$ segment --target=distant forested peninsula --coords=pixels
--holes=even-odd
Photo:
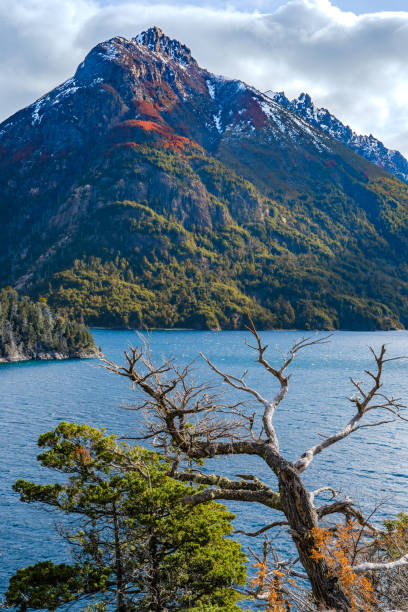
[[[0,362],[10,362],[36,360],[97,357],[99,353],[91,334],[85,325],[70,320],[64,315],[52,313],[45,301],[34,302],[26,297],[20,297],[16,291],[10,288],[0,290]]]

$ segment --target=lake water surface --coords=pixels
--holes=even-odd
[[[141,415],[119,407],[135,399],[127,381],[98,367],[98,360],[34,362],[0,365],[0,593],[4,593],[10,576],[19,568],[48,558],[58,563],[66,559],[66,552],[52,529],[56,516],[33,506],[21,503],[11,487],[19,477],[45,482],[55,476],[38,467],[36,440],[41,433],[52,429],[63,420],[106,427],[108,431],[120,435],[132,435],[143,427]],[[307,349],[293,364],[290,392],[275,417],[283,455],[290,459],[298,458],[303,451],[318,439],[319,432],[325,434],[335,431],[351,417],[352,406],[346,399],[352,392],[350,375],[361,381],[363,371],[374,364],[367,346],[377,347],[386,342],[391,355],[408,355],[408,332],[335,332],[327,344]],[[399,422],[377,429],[364,429],[318,456],[304,478],[311,489],[326,485],[340,488],[368,511],[379,501],[387,500],[381,511],[384,516],[408,510],[408,423]],[[254,361],[254,356],[243,342],[248,333],[238,332],[156,331],[151,335],[152,353],[158,362],[163,357],[175,357],[181,363],[190,362],[201,350],[222,369],[238,375],[248,368],[248,382],[270,395],[275,391],[275,383]],[[139,341],[137,334],[131,331],[93,330],[96,341],[108,358],[121,363],[124,348]],[[274,479],[261,462],[254,458],[237,457],[208,461],[208,469],[233,475],[238,472],[254,473],[273,485]],[[384,390],[408,402],[408,360],[388,363],[384,378]],[[237,515],[237,527],[254,530],[276,519],[262,506],[229,504]],[[302,332],[263,332],[262,337],[270,347],[270,360],[278,365],[281,351],[286,351]],[[200,358],[195,364],[196,376],[211,379],[211,373]]]

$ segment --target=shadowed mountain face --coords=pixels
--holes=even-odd
[[[22,292],[46,297],[50,304],[85,318],[87,323],[115,326],[241,327],[243,314],[249,307],[259,327],[315,327],[368,329],[400,327],[408,322],[408,285],[405,280],[407,256],[408,187],[279,104],[244,83],[216,76],[199,67],[187,47],[165,36],[157,27],[129,40],[115,38],[95,46],[71,79],[0,124],[0,285],[12,284]]]

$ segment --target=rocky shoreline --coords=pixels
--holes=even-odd
[[[102,354],[99,349],[92,349],[88,350],[81,350],[65,352],[51,351],[29,351],[26,353],[19,352],[17,351],[8,357],[0,356],[0,364],[5,363],[14,363],[30,361],[60,360],[73,359],[93,359],[100,358]]]
[[[10,288],[0,290],[0,363],[4,363],[39,360],[57,360],[77,358],[98,358],[101,353],[99,348],[95,345],[92,335],[84,324],[69,319],[64,315],[52,312],[44,301],[34,302],[27,297],[20,297],[16,291]]]

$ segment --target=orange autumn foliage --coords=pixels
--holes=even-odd
[[[114,130],[116,134],[120,134],[121,138],[126,138],[133,141],[135,138],[134,129],[140,129],[146,132],[153,132],[159,135],[163,140],[163,146],[178,152],[182,152],[186,145],[193,144],[191,140],[185,137],[174,134],[173,130],[170,126],[150,120],[138,120],[134,119],[125,121],[115,126]]]
[[[135,110],[137,114],[147,116],[145,117],[155,118],[159,120],[162,120],[161,114],[157,104],[153,103],[143,100],[135,100],[134,104],[135,106]]]
[[[90,451],[91,450],[87,449],[83,446],[77,445],[74,452],[75,457],[79,462],[81,465],[85,466],[89,464],[91,460],[91,456]]]
[[[256,576],[250,582],[250,586],[255,589],[255,593],[266,593],[268,602],[266,612],[289,612],[291,609],[291,605],[287,598],[283,588],[285,575],[283,572],[277,570],[269,571],[267,562],[268,556],[268,544],[264,541],[264,551],[263,558],[253,565],[254,568],[258,568]],[[295,585],[294,581],[289,578],[288,581],[293,585]]]
[[[312,531],[314,546],[311,557],[316,560],[324,560],[329,568],[330,574],[337,577],[341,586],[351,603],[351,610],[356,612],[364,610],[364,612],[373,612],[375,601],[372,583],[367,577],[355,574],[352,567],[352,559],[357,557],[356,548],[362,535],[367,535],[358,524],[350,520],[344,525],[338,524],[335,531],[315,526]]]

